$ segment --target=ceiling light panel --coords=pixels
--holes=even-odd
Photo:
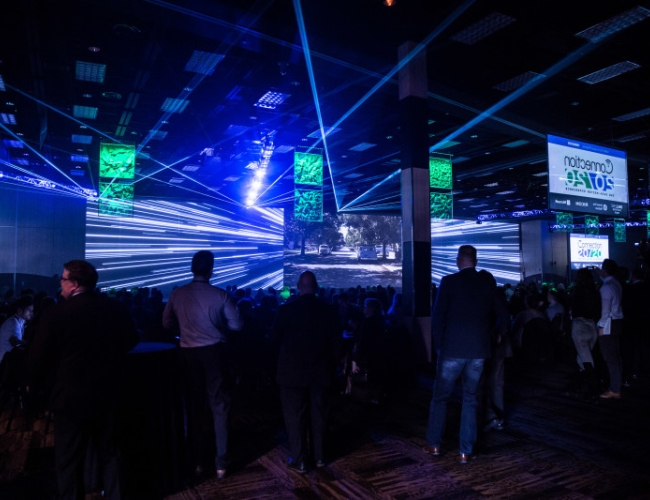
[[[275,153],[280,153],[278,154],[287,153],[294,150],[294,147],[292,146],[286,145],[282,145],[275,148]]]
[[[3,142],[6,148],[10,148],[23,149],[24,145],[22,141],[8,139],[4,139]]]
[[[90,158],[86,155],[71,155],[70,157],[70,161],[76,163],[87,163],[89,159]]]
[[[211,75],[219,62],[224,59],[224,55],[220,54],[204,52],[202,51],[195,50],[185,66],[185,71],[187,71],[207,75]]]
[[[466,44],[471,45],[494,33],[515,21],[516,19],[506,15],[496,12],[494,12],[476,23],[459,32],[451,37],[451,40]]]
[[[267,91],[255,104],[255,106],[265,109],[275,109],[279,105],[283,103],[291,95],[273,91]]]
[[[104,82],[106,71],[106,65],[102,64],[91,63],[80,61],[76,61],[75,74],[76,80],[100,83]]]
[[[0,116],[0,121],[4,124],[11,125],[15,125],[16,123],[16,119],[14,114],[8,113],[1,113]]]
[[[616,142],[623,143],[629,142],[645,138],[647,137],[646,134],[634,134],[615,139]]]
[[[624,29],[650,17],[650,10],[640,6],[637,6],[629,10],[584,30],[574,36],[590,41],[589,42],[595,43],[608,36]]]
[[[73,116],[77,118],[90,119],[97,119],[98,108],[94,107],[91,107],[74,105],[73,110]]]
[[[622,121],[627,121],[641,117],[646,116],[650,114],[650,108],[645,108],[640,110],[629,113],[612,118],[615,121],[624,122]]]
[[[92,142],[92,136],[77,134],[72,134],[71,138],[71,142],[73,143],[82,144],[91,144]]]
[[[186,165],[181,169],[184,171],[189,172],[193,172],[199,170],[200,167],[197,165]]]
[[[529,141],[525,140],[519,140],[511,142],[504,144],[503,143],[503,147],[512,148],[514,148],[522,146],[526,144],[529,144]]]
[[[161,111],[166,112],[172,113],[176,113],[180,114],[185,110],[190,101],[183,99],[167,98],[164,102],[161,107]]]
[[[639,68],[641,66],[632,62],[627,61],[618,63],[581,77],[577,78],[577,80],[590,84],[595,84],[615,77],[632,70]]]
[[[362,142],[350,148],[348,150],[360,152],[372,148],[376,146],[376,144],[366,143],[368,142]]]
[[[6,91],[5,83],[4,82],[2,75],[0,75],[0,91]]]
[[[529,71],[522,74],[500,83],[494,86],[493,89],[494,89],[506,92],[514,90],[519,88],[526,84],[535,78],[545,76],[531,71]]]
[[[330,127],[324,127],[324,134],[327,138],[328,137],[341,130],[340,128]],[[319,129],[307,135],[307,137],[308,137],[316,139],[320,139],[322,137],[320,128]]]

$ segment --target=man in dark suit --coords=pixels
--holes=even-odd
[[[96,450],[103,473],[103,485],[106,498],[122,499],[119,471],[119,454],[115,438],[115,409],[126,353],[137,344],[138,334],[127,311],[120,303],[98,295],[94,291],[98,278],[95,268],[88,261],[72,260],[64,265],[61,281],[61,300],[40,323],[28,354],[28,379],[33,391],[46,376],[52,385],[50,408],[54,415],[55,456],[59,498],[75,500],[84,499],[84,462],[88,446],[92,444]]]
[[[329,398],[329,392],[335,373],[338,343],[341,333],[336,309],[317,297],[318,285],[315,275],[308,270],[300,275],[297,286],[299,293],[298,299],[279,308],[278,314],[272,333],[273,338],[279,345],[278,363],[276,381],[279,386],[285,422],[288,434],[291,457],[287,463],[289,468],[300,473],[306,473],[309,454],[307,446],[307,432],[311,426],[311,448],[316,467],[324,467],[323,442]]]
[[[463,396],[460,430],[460,461],[465,464],[472,458],[477,434],[477,422],[478,390],[485,359],[490,357],[491,341],[491,332],[496,322],[496,283],[492,275],[485,271],[478,272],[475,268],[477,261],[476,249],[469,245],[463,245],[458,249],[457,264],[459,272],[442,278],[435,302],[432,321],[434,345],[438,355],[437,370],[430,407],[425,452],[432,455],[439,455],[445,425],[447,404],[458,378],[462,378]]]

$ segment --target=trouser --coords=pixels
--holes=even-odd
[[[308,432],[311,438],[310,442],[313,459],[317,461],[324,459],[323,446],[329,400],[329,387],[292,387],[280,386],[280,393],[285,423],[287,429],[290,453],[295,463],[304,464],[309,457]]]
[[[603,358],[607,366],[609,374],[609,390],[620,394],[622,382],[622,378],[620,348],[620,338],[622,327],[622,320],[611,320],[611,331],[610,335],[600,335],[598,340]]]
[[[202,459],[202,452],[204,441],[204,437],[202,433],[206,398],[212,414],[216,445],[215,469],[226,469],[230,459],[228,449],[228,420],[231,403],[231,399],[226,380],[227,375],[225,349],[225,343],[217,343],[209,346],[181,349],[184,366],[187,421],[187,434],[190,451],[190,459],[195,465],[199,465]]]
[[[112,411],[95,416],[83,418],[56,412],[55,417],[54,431],[55,445],[55,459],[59,498],[63,500],[81,500],[85,498],[84,469],[88,448],[92,446],[98,457],[100,470],[102,474],[105,497],[111,500],[118,500],[122,498],[119,469],[119,453],[115,437],[115,415]]]
[[[442,439],[446,421],[447,404],[455,385],[456,380],[461,377],[463,386],[460,432],[460,453],[472,454],[477,437],[477,412],[478,400],[477,395],[484,364],[484,359],[466,359],[438,357],[437,372],[433,388],[433,394],[430,406],[427,434],[427,443],[431,446],[440,446]]]

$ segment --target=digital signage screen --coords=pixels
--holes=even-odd
[[[571,233],[569,242],[570,250],[570,256],[571,268],[575,270],[586,267],[596,266],[600,267],[604,259],[609,258],[609,240],[607,235],[584,235]]]
[[[625,152],[576,140],[548,135],[548,189],[549,209],[554,210],[569,211],[623,217],[628,217],[628,197],[627,158]]]

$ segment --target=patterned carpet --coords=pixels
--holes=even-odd
[[[410,387],[404,387],[384,405],[371,405],[350,397],[336,396],[332,406],[327,466],[301,476],[284,466],[288,453],[276,389],[272,386],[239,388],[235,394],[232,421],[231,447],[235,460],[224,481],[209,475],[196,479],[182,473],[183,480],[161,492],[132,491],[128,499],[161,498],[172,500],[227,499],[431,499],[650,499],[650,462],[647,451],[650,444],[650,378],[640,378],[624,390],[622,400],[583,401],[566,390],[574,371],[564,366],[553,366],[522,376],[509,376],[507,383],[507,416],[504,430],[481,433],[475,460],[465,465],[458,462],[459,389],[449,406],[444,455],[430,458],[421,451],[424,441],[432,377],[422,372]],[[30,414],[4,396],[0,424],[0,499],[55,499],[52,424],[48,416]],[[143,463],[141,471],[152,469],[151,464]],[[100,498],[97,492],[86,498]],[[206,442],[212,441],[206,430]]]

